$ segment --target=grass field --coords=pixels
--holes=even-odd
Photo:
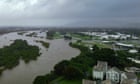
[[[82,44],[91,45],[96,45],[101,48],[112,48],[112,45],[110,44],[106,44],[99,42],[93,41],[95,42],[82,42]]]
[[[62,38],[61,34],[58,32],[56,32],[53,36],[54,39],[57,39]]]
[[[50,84],[82,84],[82,80],[77,80],[79,79],[75,80],[68,80],[63,78],[65,77],[60,77],[55,80],[51,82],[53,83]]]
[[[71,34],[72,37],[79,38],[83,40],[91,40],[91,37],[86,35],[84,36],[83,36],[76,34]]]

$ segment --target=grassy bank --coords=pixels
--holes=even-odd
[[[110,66],[114,66],[117,67],[122,70],[126,67],[137,66],[135,67],[140,67],[140,64],[137,64],[128,59],[127,58],[131,56],[131,54],[127,52],[123,51],[119,51],[115,52],[115,51],[109,48],[104,48],[96,46],[93,47],[93,50],[89,50],[89,48],[85,46],[81,43],[77,43],[71,43],[69,44],[71,47],[79,49],[81,52],[78,56],[74,57],[70,60],[63,60],[54,66],[54,69],[50,73],[43,76],[40,76],[36,77],[33,83],[34,84],[67,84],[82,84],[82,79],[92,79],[92,71],[94,64],[95,66],[98,60],[103,61],[107,61]],[[116,55],[117,53],[117,57]]]
[[[49,48],[50,44],[47,42],[41,41],[37,41],[35,42],[40,42],[45,48]]]

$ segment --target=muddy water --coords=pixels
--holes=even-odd
[[[5,70],[0,78],[0,84],[32,84],[33,79],[37,76],[39,75],[43,75],[50,72],[53,68],[54,65],[60,61],[64,59],[71,59],[73,57],[77,56],[80,52],[79,50],[69,47],[68,43],[70,42],[62,39],[50,40],[46,40],[45,38],[31,37],[27,37],[23,35],[17,35],[17,33],[15,32],[13,33],[11,33],[0,36],[0,47],[2,47],[6,45],[10,45],[13,41],[13,40],[18,39],[22,39],[27,40],[30,45],[35,45],[39,46],[40,50],[41,54],[42,53],[40,57],[35,61],[31,61],[31,62],[27,64],[20,60],[20,64],[14,68],[10,70]],[[41,45],[40,43],[36,43],[35,40],[42,40],[50,43],[50,48],[48,50]]]

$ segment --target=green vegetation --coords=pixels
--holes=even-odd
[[[47,33],[47,39],[57,39],[62,38],[62,37],[60,33],[61,32],[49,31]]]
[[[91,37],[95,40],[99,40],[101,38],[98,36],[93,36]]]
[[[136,75],[139,79],[140,77],[140,73],[136,73]]]
[[[83,41],[84,46],[86,44],[92,45],[96,45],[100,48],[112,48],[112,45],[111,44],[107,44],[96,41],[92,42],[93,43],[89,42],[85,42]]]
[[[87,47],[75,44],[70,43],[70,47],[71,46],[75,48],[77,48],[81,50],[81,54],[75,58],[72,58],[70,61],[64,60],[54,66],[54,71],[51,72],[51,73],[44,76],[41,76],[43,78],[40,78],[40,76],[38,76],[33,83],[36,84],[45,84],[45,83],[41,83],[41,81],[45,80],[44,81],[49,84],[53,84],[57,83],[62,84],[81,84],[81,83],[82,78],[87,78],[91,76],[92,75],[87,75],[89,74],[87,73],[92,74],[88,72],[92,71],[91,70],[93,64],[95,64],[94,60],[93,62],[92,59],[88,58],[86,58],[86,53],[87,55],[90,51]],[[61,77],[64,77],[60,80],[57,80]],[[38,80],[40,79],[42,79],[42,80]],[[79,59],[80,58],[82,59]]]
[[[57,84],[55,83],[60,84],[82,84],[82,80],[78,79],[80,80],[68,80],[63,77],[58,77],[58,78],[52,81],[51,84]]]
[[[26,31],[22,31],[24,32],[19,32],[16,34],[21,35],[22,35],[26,33]]]
[[[53,36],[54,39],[58,39],[63,37],[61,35],[59,32],[55,32]]]
[[[51,84],[57,84],[55,83],[62,84],[81,84],[82,79],[92,79],[92,70],[93,66],[97,63],[98,60],[103,61],[107,61],[109,65],[118,67],[118,68],[122,70],[126,67],[131,67],[133,66],[140,67],[140,64],[137,64],[128,59],[128,57],[131,57],[135,55],[133,54],[131,54],[125,51],[115,51],[109,48],[104,48],[100,47],[100,48],[96,45],[93,46],[93,50],[92,51],[87,47],[82,44],[82,43],[77,42],[75,43],[71,43],[69,44],[71,47],[79,49],[82,52],[77,56],[68,61],[66,60],[64,60],[60,62],[54,66],[54,70],[50,72],[52,73],[42,76],[41,75],[42,78],[39,76],[35,78],[34,84],[45,84],[46,83]],[[45,83],[41,82],[42,81],[46,82]]]
[[[25,61],[25,62],[29,62],[31,60],[36,60],[39,55],[40,55],[39,52],[39,48],[37,46],[33,46],[29,45],[28,44],[25,40],[15,40],[14,43],[13,43],[9,46],[5,46],[4,48],[0,48],[0,67],[4,67],[4,69],[11,68],[12,68],[19,64],[19,60],[21,59]]]
[[[47,42],[41,41],[37,41],[35,42],[40,42],[45,48],[49,48],[50,44]]]
[[[92,38],[92,36],[87,35],[80,33],[72,33],[71,36],[76,38],[80,38],[82,40],[91,40]]]
[[[122,43],[127,44],[131,44],[135,46],[140,46],[139,40],[131,41],[129,41],[125,40],[127,41],[122,41]]]

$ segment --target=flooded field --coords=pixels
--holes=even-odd
[[[60,61],[64,59],[70,60],[68,59],[72,59],[70,58],[77,56],[80,52],[79,50],[72,48],[67,44],[71,41],[67,41],[63,39],[47,40],[45,39],[47,38],[42,38],[45,34],[37,35],[42,37],[27,37],[25,33],[25,35],[18,35],[17,32],[12,32],[14,33],[10,33],[3,35],[0,36],[0,48],[4,47],[6,45],[10,45],[14,40],[19,39],[27,40],[27,42],[31,45],[37,45],[40,49],[41,56],[39,56],[37,60],[29,62],[28,64],[24,63],[21,59],[20,62],[20,64],[14,68],[10,70],[5,70],[0,77],[0,84],[32,84],[33,79],[37,76],[39,75],[43,75],[48,73],[52,70],[54,65]],[[41,45],[42,44],[36,42],[36,40],[40,40],[45,41],[50,43],[50,47],[51,48],[47,49]]]

